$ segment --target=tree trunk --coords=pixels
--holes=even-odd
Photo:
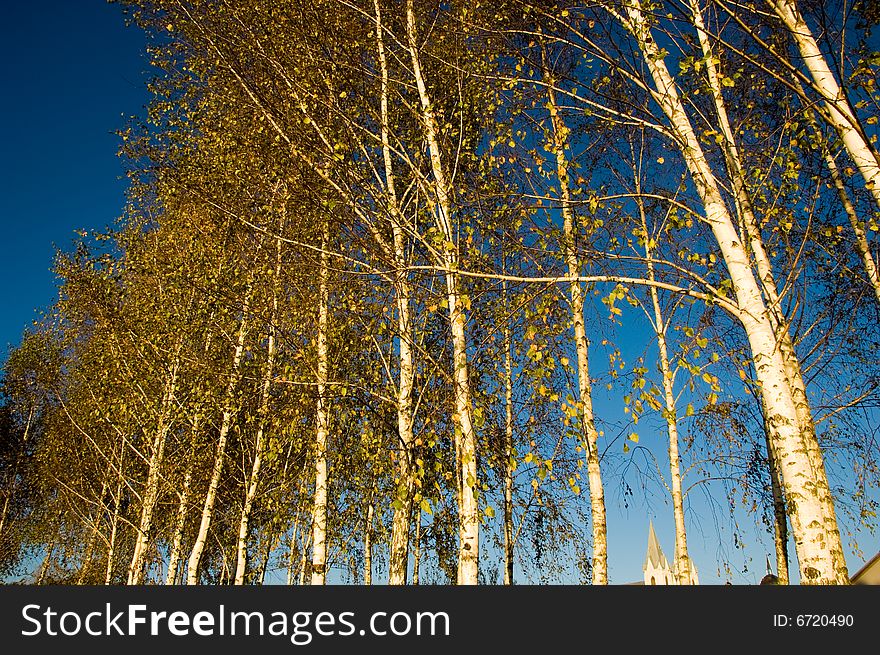
[[[561,210],[564,224],[564,251],[568,275],[575,280],[570,284],[570,301],[576,348],[578,376],[580,440],[586,455],[591,507],[593,552],[592,573],[593,584],[604,585],[608,584],[607,557],[607,529],[606,512],[598,449],[598,431],[593,410],[592,389],[589,371],[589,342],[586,336],[584,314],[584,290],[582,284],[575,279],[580,276],[580,264],[577,252],[577,230],[571,200],[568,171],[568,165],[565,149],[569,131],[559,113],[552,82],[549,86],[549,109],[553,128],[557,178],[560,185]]]
[[[405,585],[408,565],[409,536],[414,484],[412,469],[413,426],[414,422],[412,396],[415,369],[413,359],[411,305],[409,281],[406,271],[406,246],[403,217],[398,202],[389,139],[388,82],[388,69],[385,51],[382,18],[378,0],[374,0],[376,23],[377,49],[381,75],[381,134],[386,190],[392,223],[394,259],[396,272],[395,286],[398,320],[399,366],[399,382],[397,390],[397,412],[400,455],[397,459],[398,473],[398,483],[394,498],[389,559],[389,585]]]
[[[749,341],[757,378],[768,409],[774,447],[778,454],[803,582],[809,584],[833,584],[837,582],[835,562],[832,554],[834,534],[828,531],[813,464],[799,428],[798,415],[785,367],[759,286],[752,273],[748,256],[721,196],[717,183],[658,48],[646,25],[639,0],[627,2],[627,26],[636,38],[657,89],[654,96],[669,120],[705,209],[705,213],[728,269],[739,309],[739,317]]]
[[[329,220],[325,219],[322,229],[319,280],[319,307],[317,331],[317,373],[316,377],[317,393],[315,462],[314,467],[315,486],[312,519],[312,562],[311,585],[322,585],[326,583],[327,547],[328,462],[329,405],[327,395],[329,361],[328,338],[329,316],[329,259],[327,251],[329,244]]]
[[[109,511],[109,507],[104,501],[105,496],[109,485],[109,475],[113,467],[112,462],[108,462],[107,470],[102,479],[102,486],[100,494],[98,497],[98,507],[95,518],[94,516],[92,529],[86,547],[85,552],[76,582],[77,585],[82,585],[90,568],[91,562],[103,519],[104,510]]]
[[[472,405],[468,366],[466,332],[466,296],[461,295],[457,247],[453,225],[453,216],[451,206],[452,195],[441,153],[439,130],[432,103],[420,65],[413,0],[407,0],[407,42],[422,110],[422,126],[428,146],[433,182],[432,186],[433,196],[428,198],[433,206],[438,227],[445,238],[444,251],[441,261],[445,274],[450,326],[453,346],[453,377],[456,427],[455,434],[458,473],[459,546],[457,584],[478,585],[479,559],[479,510],[475,491],[477,484],[477,444],[473,426]]]
[[[664,418],[666,422],[669,446],[668,450],[670,466],[670,489],[673,507],[675,530],[675,554],[674,573],[678,584],[687,586],[692,584],[683,501],[681,466],[676,401],[674,389],[675,374],[670,365],[667,342],[668,326],[661,309],[658,290],[655,286],[650,286],[649,290],[653,311],[653,322],[658,348],[658,361],[662,382],[664,405]],[[648,281],[655,282],[655,271],[652,256],[652,240],[648,228],[642,200],[638,198],[638,204],[642,227],[644,234]],[[636,175],[636,193],[641,194],[640,178]]]
[[[774,547],[776,556],[778,585],[789,585],[789,570],[787,517],[784,496],[774,449],[770,432],[770,428],[765,422],[765,436],[768,455],[774,518]]]
[[[115,555],[119,521],[120,507],[123,489],[125,485],[124,466],[124,461],[126,452],[125,448],[120,448],[120,453],[118,459],[118,475],[116,492],[114,498],[114,509],[111,521],[111,533],[109,541],[104,581],[105,585],[110,585],[113,578],[113,572],[115,561]]]
[[[837,132],[850,156],[865,180],[865,186],[872,195],[879,208],[880,206],[880,163],[876,153],[848,102],[814,37],[799,10],[795,0],[768,0],[768,3],[790,33],[813,80],[813,88],[821,96],[826,110],[826,117]]]
[[[177,583],[178,570],[182,555],[182,545],[189,509],[189,499],[192,489],[192,481],[196,460],[197,441],[201,423],[201,415],[198,411],[194,417],[192,429],[186,469],[182,486],[180,491],[177,518],[172,540],[172,546],[169,556],[169,563],[165,581],[165,585],[172,585]]]
[[[835,161],[827,146],[823,146],[823,155],[839,198],[853,230],[855,238],[855,248],[860,257],[867,276],[879,304],[880,302],[880,277],[875,260],[872,255],[866,233],[850,199]]]
[[[304,499],[302,498],[303,490],[303,480],[301,480],[298,494],[299,498],[293,516],[293,524],[289,541],[288,560],[286,583],[289,587],[293,584],[295,565],[295,556],[298,555],[297,542],[300,525],[300,513]]]
[[[415,528],[413,550],[413,567],[412,584],[415,586],[419,586],[421,553],[421,522],[422,512],[420,507],[417,507],[415,513]]]
[[[151,444],[151,453],[148,465],[148,474],[142,497],[141,515],[131,562],[129,566],[127,584],[132,585],[143,584],[143,564],[145,552],[151,534],[153,514],[159,493],[161,479],[160,472],[164,462],[164,453],[168,431],[171,425],[171,413],[176,390],[179,362],[175,358],[162,398],[156,434]]]
[[[503,304],[505,311],[505,323],[503,335],[504,359],[505,428],[503,445],[504,497],[504,505],[503,509],[504,523],[504,550],[505,556],[504,585],[514,585],[514,547],[513,524],[513,476],[515,461],[513,441],[513,377],[512,354],[512,338],[509,311],[507,284],[505,279],[502,283]]]
[[[276,357],[276,325],[279,301],[279,283],[282,259],[282,242],[279,238],[276,243],[276,263],[274,271],[273,285],[272,308],[269,321],[267,356],[260,394],[259,424],[255,445],[255,452],[239,523],[237,546],[236,569],[234,579],[234,585],[243,585],[247,561],[247,543],[250,516],[257,491],[266,443],[265,435],[269,419],[269,405],[271,385]]]
[[[374,514],[374,505],[371,499],[368,504],[365,524],[364,537],[364,584],[368,586],[372,585],[372,551],[373,547],[372,543]]]
[[[697,0],[690,0],[692,13],[706,63],[707,77],[714,101],[720,130],[724,138],[722,142],[737,209],[743,222],[763,293],[768,306],[768,318],[776,336],[797,413],[799,427],[816,477],[817,491],[824,515],[826,529],[831,537],[826,545],[831,551],[836,563],[838,583],[848,584],[845,559],[839,537],[834,506],[807,396],[806,387],[786,318],[783,313],[781,301],[769,257],[764,247],[759,225],[747,189],[746,180],[734,134],[728,116],[722,92],[722,86]]]
[[[224,404],[213,469],[205,499],[198,533],[187,563],[187,585],[199,584],[199,567],[206,543],[208,532],[212,520],[214,506],[223,471],[227,439],[232,426],[235,409],[235,395],[241,375],[241,364],[247,332],[252,287],[249,283],[243,305],[235,349],[233,355],[232,365],[224,397]]]
[[[267,570],[270,559],[271,553],[278,544],[280,540],[280,535],[271,534],[267,542],[266,550],[264,556],[261,561],[257,577],[257,584],[261,586],[264,585]]]
[[[51,543],[48,549],[45,557],[41,565],[37,576],[35,580],[34,584],[38,586],[42,584],[47,574],[56,545],[55,543]]]

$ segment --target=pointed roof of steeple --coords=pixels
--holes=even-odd
[[[768,574],[772,574],[772,569],[770,559],[768,554],[766,557],[766,573]]]
[[[647,570],[649,562],[655,568],[668,568],[668,562],[658,542],[653,526],[653,522],[649,520],[649,531],[647,552],[643,570]]]

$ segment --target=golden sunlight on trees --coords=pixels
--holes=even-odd
[[[0,418],[0,570],[9,574],[32,560],[37,582],[207,584],[311,583],[467,584],[575,581],[608,584],[614,553],[609,511],[656,482],[675,528],[674,581],[687,586],[696,579],[688,530],[702,512],[694,497],[704,489],[731,516],[751,516],[775,545],[778,578],[809,584],[849,584],[845,555],[876,522],[878,361],[880,156],[877,151],[879,54],[870,50],[870,20],[792,0],[721,0],[572,2],[388,0],[123,0],[132,24],[155,36],[149,54],[156,71],[148,113],[121,134],[130,183],[125,214],[113,230],[82,235],[73,253],[58,255],[59,299],[10,355],[3,373]]]

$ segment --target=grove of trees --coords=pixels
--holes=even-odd
[[[119,134],[129,177],[128,203],[114,229],[82,233],[74,248],[56,256],[59,298],[5,360],[0,413],[0,571],[7,576],[31,566],[34,581],[73,584],[230,584],[359,582],[467,584],[561,580],[609,584],[608,509],[654,482],[668,494],[678,583],[692,583],[687,533],[695,511],[688,494],[711,488],[726,512],[752,514],[773,537],[781,582],[848,584],[846,553],[877,527],[880,276],[877,269],[880,192],[878,50],[873,34],[880,12],[870,0],[592,0],[119,0],[132,24],[150,38],[151,104]]]

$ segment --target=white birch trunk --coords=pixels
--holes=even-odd
[[[372,541],[373,533],[374,511],[374,505],[371,499],[368,504],[366,516],[364,536],[364,585],[368,586],[372,585],[372,556],[373,546]]]
[[[317,394],[315,456],[314,468],[315,490],[312,517],[312,562],[311,585],[322,585],[326,583],[327,549],[328,461],[329,405],[327,397],[327,389],[329,365],[328,335],[329,319],[329,258],[327,252],[329,245],[329,220],[324,218],[325,222],[322,230],[319,279],[319,309],[317,331],[317,372],[316,376]]]
[[[412,583],[415,587],[419,585],[420,573],[421,551],[421,530],[422,510],[418,506],[415,511],[415,525],[413,549],[413,568]]]
[[[739,309],[739,315],[751,348],[755,370],[769,414],[768,418],[779,459],[798,556],[802,582],[809,584],[834,584],[836,579],[834,558],[828,549],[828,532],[813,465],[799,427],[798,414],[786,374],[786,369],[759,286],[752,273],[748,256],[721,195],[716,181],[681,101],[680,96],[646,24],[639,0],[630,0],[627,4],[627,26],[636,38],[656,86],[654,97],[665,113],[677,137],[686,163],[703,202],[707,220],[718,244],[730,275]]]
[[[298,553],[297,545],[297,541],[299,525],[299,520],[295,518],[289,543],[286,583],[289,587],[293,584],[295,565],[295,557]]]
[[[790,33],[813,80],[813,87],[822,97],[832,127],[836,130],[851,158],[865,180],[865,186],[869,191],[880,208],[880,163],[876,153],[842,91],[823,54],[798,8],[796,0],[768,0],[768,3]]]
[[[274,271],[272,305],[268,334],[267,357],[260,393],[259,425],[255,443],[255,452],[240,518],[236,554],[236,567],[234,579],[234,585],[243,585],[247,564],[247,542],[250,516],[258,487],[266,443],[265,433],[269,419],[269,405],[271,385],[276,357],[276,323],[278,314],[279,296],[278,282],[280,278],[282,258],[282,243],[280,239],[276,243],[276,263]]]
[[[867,238],[867,234],[862,226],[842,179],[834,158],[825,146],[823,150],[824,158],[840,200],[854,233],[856,250],[859,255],[869,281],[879,304],[880,302],[880,274],[870,249],[870,245]]]
[[[513,376],[512,353],[512,338],[510,324],[507,284],[505,279],[502,284],[503,303],[506,315],[503,337],[504,358],[505,427],[503,448],[504,458],[504,505],[503,509],[504,525],[504,550],[505,556],[504,585],[514,585],[514,546],[513,523],[513,473],[514,459],[513,436]]]
[[[111,521],[111,531],[108,548],[104,583],[109,586],[112,580],[115,561],[116,547],[120,514],[120,504],[125,483],[124,464],[126,449],[121,447],[118,459],[118,475],[116,492],[114,498],[114,509]]]
[[[111,522],[111,532],[107,552],[107,558],[104,582],[105,585],[111,585],[115,560],[119,515],[119,506],[124,482],[121,474],[118,481],[114,504],[114,510]]]
[[[131,561],[129,566],[127,584],[132,585],[140,585],[143,581],[144,558],[152,527],[153,514],[159,493],[160,485],[160,472],[164,462],[164,454],[167,436],[171,423],[171,413],[176,390],[179,362],[175,361],[165,387],[161,404],[156,434],[151,444],[151,451],[148,467],[148,476],[142,496],[141,514]]]
[[[777,565],[777,577],[779,585],[789,585],[789,569],[787,515],[785,507],[785,501],[772,439],[770,435],[770,428],[765,422],[765,436],[768,455],[774,518],[774,547]]]
[[[825,527],[829,534],[828,547],[835,559],[838,582],[842,584],[848,583],[845,560],[837,526],[835,511],[821,452],[816,436],[814,422],[809,406],[805,384],[790,332],[783,311],[770,259],[764,247],[758,220],[755,215],[746,185],[746,180],[735,138],[728,116],[722,92],[722,86],[697,0],[690,0],[692,13],[706,63],[707,75],[715,106],[720,129],[724,138],[722,143],[729,174],[731,178],[736,206],[743,223],[764,296],[768,305],[768,317],[776,336],[798,417],[798,422],[816,479],[817,488],[825,519]]]
[[[213,469],[203,507],[198,533],[187,563],[187,585],[199,584],[199,568],[213,514],[217,493],[223,472],[227,439],[232,426],[235,410],[235,394],[241,375],[241,364],[247,332],[248,317],[250,306],[251,288],[249,284],[245,297],[230,374],[224,397],[224,404]]]
[[[401,453],[397,460],[398,472],[398,491],[395,495],[396,502],[393,510],[389,560],[389,585],[405,585],[408,566],[409,536],[414,484],[412,477],[412,449],[414,441],[412,396],[415,370],[413,362],[411,304],[409,282],[406,272],[406,247],[403,220],[398,201],[389,139],[388,78],[388,69],[385,51],[382,18],[378,0],[374,0],[376,25],[377,49],[381,75],[380,109],[381,113],[381,137],[386,189],[392,223],[394,257],[396,270],[395,285],[398,321],[399,365],[399,382],[397,390],[397,409],[399,445]]]
[[[654,317],[653,322],[658,348],[658,364],[661,375],[664,403],[664,418],[666,422],[669,446],[668,450],[670,466],[670,491],[672,499],[675,530],[675,558],[674,571],[677,583],[686,586],[692,584],[684,508],[684,495],[682,489],[681,461],[679,449],[679,439],[676,401],[674,389],[675,374],[670,365],[667,342],[668,324],[664,317],[660,304],[658,289],[650,285],[649,289]],[[644,234],[648,281],[655,282],[655,275],[651,241],[643,204],[640,198],[638,204]],[[636,193],[641,194],[640,179],[636,176]]]
[[[103,519],[103,514],[105,510],[110,510],[104,500],[109,484],[108,476],[113,467],[112,463],[108,463],[107,471],[104,475],[102,481],[102,487],[100,492],[98,506],[92,521],[93,526],[86,546],[85,553],[76,582],[77,585],[82,585],[90,568],[91,561]]]
[[[175,527],[172,540],[172,546],[169,557],[169,563],[166,575],[165,585],[171,585],[176,584],[179,565],[181,558],[183,537],[188,513],[189,503],[195,459],[195,435],[191,442],[192,446],[188,457],[188,461],[181,490]]]
[[[293,584],[295,568],[295,557],[298,553],[297,545],[298,543],[298,533],[300,528],[301,520],[300,513],[302,509],[304,501],[303,494],[303,488],[305,480],[301,478],[298,493],[298,501],[293,516],[293,524],[289,541],[286,583],[289,587]]]
[[[432,188],[435,198],[429,198],[434,206],[437,224],[446,241],[442,263],[445,273],[453,351],[453,374],[458,475],[460,479],[458,499],[459,525],[459,547],[457,584],[478,585],[479,559],[479,510],[475,490],[477,483],[477,455],[476,438],[473,425],[471,393],[469,379],[466,333],[466,309],[460,291],[460,277],[457,272],[458,260],[451,206],[451,189],[441,155],[440,134],[432,103],[420,65],[413,0],[407,0],[407,42],[422,110],[422,125],[428,146],[433,182]]]
[[[578,376],[580,439],[586,455],[591,511],[593,557],[592,566],[592,583],[598,585],[608,585],[607,554],[607,528],[606,511],[598,450],[598,431],[593,410],[592,389],[589,371],[589,342],[586,335],[584,315],[584,290],[579,280],[570,284],[570,298],[572,321],[574,328]],[[560,184],[561,208],[563,218],[565,259],[569,277],[574,278],[580,277],[580,264],[577,252],[577,238],[574,212],[572,208],[567,159],[565,153],[568,129],[559,115],[555,94],[550,83],[549,88],[549,108],[554,134],[554,150],[557,178]]]

